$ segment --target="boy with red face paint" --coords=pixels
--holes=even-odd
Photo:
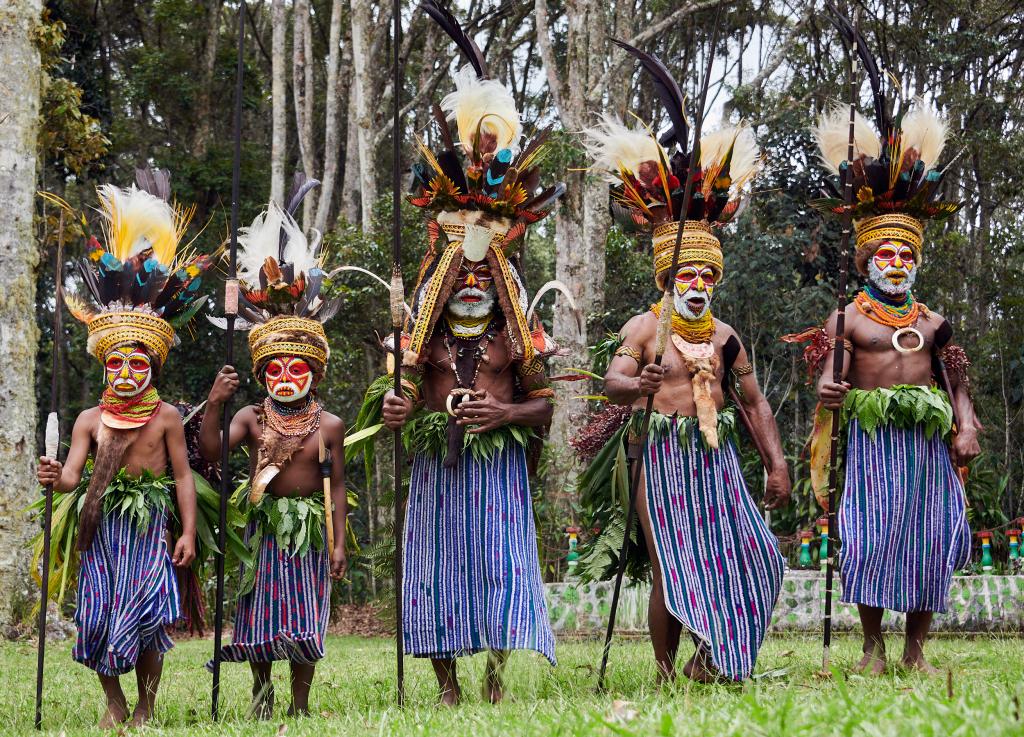
[[[105,386],[99,406],[82,412],[75,422],[66,463],[41,457],[37,476],[41,484],[52,484],[55,492],[84,493],[77,536],[80,564],[75,621],[79,630],[72,657],[97,672],[108,703],[99,725],[106,730],[130,719],[133,726],[141,725],[151,717],[165,652],[173,646],[166,629],[182,616],[175,567],[187,568],[195,557],[196,500],[181,419],[174,406],[161,401],[154,381],[176,339],[172,321],[189,319],[203,271],[211,264],[207,257],[178,258],[176,250],[189,216],[168,204],[169,179],[165,173],[138,172],[140,188],[120,189],[107,184],[99,189],[106,241],[105,248],[92,238],[80,271],[93,305],[74,294],[66,297],[69,310],[88,327],[88,350],[104,364]],[[118,676],[136,669],[138,701],[133,713],[129,710]],[[183,532],[170,552],[168,525],[175,501]],[[122,506],[134,494],[143,496],[144,508]],[[93,457],[92,475],[83,481],[89,456]]]
[[[347,501],[344,479],[344,422],[323,409],[315,390],[325,374],[330,352],[322,323],[338,312],[339,300],[329,295],[331,280],[321,269],[318,234],[308,241],[292,216],[313,183],[298,178],[287,212],[274,203],[239,235],[239,313],[248,332],[254,374],[268,392],[262,403],[244,407],[231,419],[228,442],[232,449],[243,443],[249,448],[251,511],[247,537],[255,562],[241,572],[242,588],[236,612],[232,644],[222,649],[224,661],[248,661],[253,674],[253,714],[270,719],[275,701],[270,671],[274,660],[288,660],[291,670],[292,703],[288,714],[308,714],[308,697],[316,662],[324,657],[324,641],[330,613],[331,579],[341,580],[347,567],[345,544]],[[237,390],[240,380],[234,368],[226,365],[215,379],[200,432],[200,451],[210,461],[220,458],[222,438],[220,419],[223,405]],[[319,455],[321,446],[330,454],[330,498],[323,498],[324,480]]]

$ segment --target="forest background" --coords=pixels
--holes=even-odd
[[[771,519],[787,550],[820,513],[810,493],[805,446],[816,402],[797,348],[778,337],[822,322],[835,304],[839,230],[806,205],[823,183],[808,125],[845,91],[847,62],[819,0],[673,0],[463,0],[454,10],[485,52],[494,75],[512,88],[529,129],[554,124],[553,146],[544,163],[549,177],[565,180],[569,191],[555,215],[529,234],[523,253],[526,279],[535,287],[554,277],[570,285],[586,317],[586,336],[580,336],[567,309],[557,303],[541,310],[547,327],[570,350],[555,373],[589,364],[587,349],[656,299],[649,244],[625,236],[609,222],[607,184],[588,172],[578,133],[605,110],[634,115],[658,128],[666,120],[650,85],[609,38],[615,36],[661,56],[694,100],[697,70],[715,52],[708,125],[743,119],[754,127],[768,163],[751,206],[723,238],[727,279],[716,293],[715,313],[739,330],[778,422],[794,479],[793,505]],[[0,590],[4,618],[24,616],[29,601],[24,546],[34,527],[21,510],[38,495],[33,469],[50,400],[57,212],[34,194],[50,190],[93,217],[98,183],[130,184],[137,165],[169,169],[177,200],[198,205],[190,235],[202,252],[216,250],[228,237],[238,4],[225,0],[7,0],[0,16],[0,92],[0,271],[7,281],[0,291]],[[946,196],[966,201],[956,218],[929,230],[917,297],[947,318],[972,361],[973,396],[985,432],[967,484],[973,528],[1005,531],[1024,510],[1024,230],[1021,176],[1024,166],[1024,12],[1014,0],[864,0],[858,3],[862,31],[907,101],[919,94],[950,118]],[[323,230],[333,260],[386,274],[390,263],[391,104],[391,3],[372,0],[257,0],[247,6],[240,221],[249,223],[270,198],[282,199],[297,169],[323,181],[301,212],[303,226]],[[567,440],[583,425],[601,386],[561,382],[536,489],[541,557],[549,580],[564,575],[566,525],[587,522],[574,486],[579,467]],[[326,406],[351,423],[368,384],[384,370],[379,335],[388,329],[387,293],[371,280],[347,276],[345,306],[328,328],[333,359],[319,393]],[[461,63],[451,42],[408,1],[403,8],[402,167],[416,160],[413,131],[430,139],[430,105],[452,89],[451,75]],[[202,402],[223,359],[224,336],[200,319],[162,372],[161,394],[170,401]],[[78,412],[96,402],[102,382],[100,366],[86,353],[84,328],[66,318],[60,342],[59,402],[65,439]],[[352,519],[364,552],[388,544],[393,486],[382,445],[376,465],[351,464],[349,478],[361,501]],[[364,557],[357,558],[342,598],[361,601],[383,595],[387,584]],[[426,244],[422,213],[408,206],[403,215],[403,250],[408,284]],[[81,228],[67,223],[64,270],[84,251]],[[746,443],[745,468],[755,497],[762,485],[756,459]],[[724,4],[718,48],[708,48],[713,17]],[[244,382],[239,402],[259,399],[262,388],[251,378]],[[210,287],[210,312],[220,312],[220,283]],[[234,352],[245,376],[248,358],[241,339]],[[863,84],[860,109],[870,110],[868,86]]]

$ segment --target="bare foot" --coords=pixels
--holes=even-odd
[[[484,684],[484,696],[490,703],[495,705],[501,703],[504,695],[503,686],[500,678],[489,673]]]
[[[134,710],[129,726],[135,728],[139,728],[145,726],[152,717],[152,710],[140,704]]]
[[[922,673],[931,676],[940,675],[941,671],[930,664],[925,658],[922,651],[918,651],[914,653],[907,652],[905,651],[901,660],[901,664],[905,667]]]
[[[453,707],[459,704],[461,700],[461,692],[457,685],[440,690],[439,705],[447,707]]]
[[[292,717],[298,716],[307,717],[311,714],[307,705],[303,706],[297,706],[293,704],[287,709],[287,716]]]
[[[884,648],[876,645],[865,650],[862,658],[853,669],[854,673],[865,675],[878,676],[883,675],[885,671],[887,663]]]
[[[275,695],[273,686],[268,682],[263,688],[253,690],[253,696],[249,712],[250,717],[259,720],[267,720],[272,719],[275,701]]]
[[[697,656],[697,652],[696,651],[684,665],[682,671],[684,676],[689,679],[693,679],[693,670],[696,660]]]
[[[726,681],[709,662],[706,656],[699,650],[687,664],[688,670],[684,666],[684,674],[688,678],[696,682],[703,683],[720,683]]]
[[[107,707],[98,725],[100,729],[107,730],[113,729],[127,720],[128,716],[128,711],[126,702],[108,702]]]

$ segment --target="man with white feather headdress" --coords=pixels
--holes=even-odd
[[[855,265],[865,284],[845,310],[843,380],[833,382],[833,352],[838,313],[831,314],[824,327],[786,339],[813,339],[805,355],[821,373],[817,386],[820,404],[811,445],[812,478],[819,501],[826,505],[831,412],[842,411],[846,428],[845,481],[839,515],[839,565],[843,583],[842,602],[857,604],[864,633],[863,656],[857,669],[877,675],[885,672],[886,658],[881,623],[885,608],[908,613],[903,662],[908,667],[935,673],[922,652],[934,612],[944,612],[954,571],[969,560],[970,540],[963,485],[953,464],[964,466],[980,452],[977,437],[978,423],[969,394],[968,361],[962,349],[953,344],[950,324],[915,298],[913,288],[922,262],[925,221],[949,218],[960,203],[941,200],[943,170],[937,165],[944,148],[947,126],[937,112],[918,98],[894,121],[883,96],[881,75],[865,43],[856,44],[872,85],[877,131],[858,113],[854,128],[854,161],[848,163],[849,108],[841,105],[824,114],[815,130],[822,159],[834,175],[853,176],[854,203],[846,206],[836,181],[828,180],[832,195],[812,203],[826,214],[852,214],[856,239]],[[845,34],[857,33],[847,24]]]
[[[548,215],[565,185],[541,188],[538,161],[543,154],[546,131],[523,144],[519,111],[508,88],[488,76],[482,55],[448,11],[430,0],[422,6],[458,44],[472,63],[455,74],[455,90],[433,109],[441,144],[436,154],[420,142],[423,163],[413,165],[415,195],[409,201],[431,213],[428,250],[421,264],[402,345],[404,397],[393,396],[388,377],[370,387],[361,416],[371,422],[371,407],[390,429],[402,428],[413,453],[404,539],[403,620],[405,652],[432,660],[442,704],[452,705],[462,698],[456,671],[458,656],[488,652],[483,696],[494,704],[503,698],[502,670],[509,650],[535,649],[554,664],[554,636],[548,620],[537,550],[526,449],[551,419],[553,393],[546,376],[545,359],[557,350],[532,311],[518,263],[518,250],[527,227]]]
[[[341,299],[333,293],[331,275],[324,273],[318,232],[309,240],[293,217],[304,196],[318,183],[299,174],[285,210],[273,201],[238,237],[239,316],[241,329],[248,330],[254,375],[268,394],[261,404],[245,406],[232,417],[227,441],[232,448],[244,443],[249,451],[250,471],[248,544],[254,560],[243,566],[231,645],[222,648],[222,659],[231,662],[248,661],[253,675],[252,714],[269,719],[275,706],[271,672],[273,661],[288,660],[291,672],[291,715],[308,713],[308,695],[316,663],[324,657],[324,642],[330,614],[331,579],[340,580],[346,569],[346,521],[348,506],[344,477],[344,422],[323,408],[315,392],[326,371],[330,350],[323,324],[337,313]],[[200,451],[208,461],[220,459],[223,434],[219,423],[223,406],[237,390],[240,378],[232,366],[224,366],[212,387],[200,432]]]
[[[591,464],[580,479],[583,506],[606,516],[595,521],[607,537],[591,541],[580,564],[588,578],[614,576],[624,527],[619,499],[627,499],[624,444],[639,433],[648,396],[655,394],[647,445],[641,449],[644,472],[635,502],[644,541],[630,550],[628,568],[632,576],[645,576],[649,565],[654,575],[649,607],[649,624],[660,683],[676,677],[676,657],[682,632],[688,631],[697,648],[682,670],[685,676],[698,681],[741,680],[750,676],[781,587],[784,564],[777,544],[746,488],[735,443],[736,407],[726,404],[728,386],[738,382],[740,401],[768,470],[765,506],[773,509],[789,502],[790,481],[774,416],[757,383],[752,366],[735,330],[712,315],[712,300],[725,269],[718,231],[735,217],[762,162],[750,127],[729,126],[701,138],[693,198],[681,218],[689,157],[682,98],[672,102],[673,127],[660,141],[649,128],[629,128],[614,116],[604,115],[599,124],[583,133],[594,168],[610,181],[613,213],[627,231],[649,233],[653,239],[655,283],[664,292],[671,269],[675,242],[683,229],[672,301],[671,334],[660,365],[655,363],[661,302],[631,319],[620,329],[618,346],[605,374],[605,390],[611,404],[572,443]],[[627,46],[635,56],[669,74],[656,58]],[[671,157],[661,143],[681,146]]]

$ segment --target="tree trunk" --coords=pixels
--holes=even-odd
[[[344,153],[344,178],[341,207],[344,218],[350,223],[357,223],[360,219],[360,211],[358,195],[360,174],[359,169],[358,138],[358,120],[356,111],[357,93],[354,83],[352,84],[347,105],[346,126],[346,141]]]
[[[585,315],[600,313],[604,304],[605,244],[610,223],[607,213],[607,184],[581,171],[566,172],[567,192],[555,216],[556,252],[555,277],[571,289],[579,307]],[[601,100],[605,91],[592,88],[602,84],[602,61],[607,52],[604,30],[607,26],[601,3],[590,0],[574,0],[566,4],[568,27],[565,69],[558,69],[553,53],[546,0],[535,0],[538,42],[547,71],[549,85],[561,119],[566,130],[579,131],[589,124],[592,112],[588,99]],[[567,522],[573,518],[573,502],[576,496],[575,481],[579,471],[568,442],[576,430],[585,424],[587,403],[572,397],[590,393],[585,382],[557,382],[555,407],[548,444],[553,456],[548,466],[547,491],[561,520]],[[553,332],[568,355],[557,363],[561,367],[589,365],[588,336],[580,336],[567,307],[560,296],[555,311]]]
[[[372,212],[377,193],[374,165],[373,130],[373,111],[370,98],[373,86],[370,74],[370,60],[368,56],[370,45],[371,6],[369,0],[351,0],[352,45],[355,91],[356,137],[358,156],[361,224],[364,232],[369,232],[372,226]]]
[[[285,191],[285,162],[287,151],[287,95],[285,78],[286,70],[286,31],[287,16],[284,0],[273,0],[271,17],[272,31],[272,129],[271,152],[271,199],[280,205],[284,205]]]
[[[293,92],[298,138],[302,167],[307,177],[313,177],[317,171],[313,135],[313,106],[314,100],[312,54],[312,41],[309,0],[295,0],[293,8]],[[314,198],[308,197],[304,200],[303,219],[302,224],[305,229],[312,226]]]
[[[18,593],[25,591],[27,580],[26,544],[33,530],[22,511],[35,497],[35,438],[37,415],[34,392],[38,332],[35,321],[35,270],[39,260],[32,226],[36,171],[37,136],[40,102],[40,58],[32,37],[41,13],[41,0],[6,0],[0,8],[0,66],[4,71],[4,103],[0,118],[0,210],[0,270],[5,275],[0,297],[0,375],[4,384],[0,406],[0,484],[0,604],[0,621],[11,622]],[[64,417],[65,438],[70,425]]]
[[[213,83],[220,32],[220,14],[223,0],[207,0],[206,32],[202,58],[202,73],[195,113],[197,124],[194,135],[191,154],[197,159],[205,158],[213,132],[213,117],[212,113]]]
[[[347,103],[347,97],[348,85],[339,84],[339,72],[341,57],[341,36],[343,0],[333,0],[330,27],[330,47],[327,66],[327,80],[325,105],[324,168],[314,227],[321,231],[325,231],[332,204],[340,154],[339,145],[339,132],[341,103]]]

